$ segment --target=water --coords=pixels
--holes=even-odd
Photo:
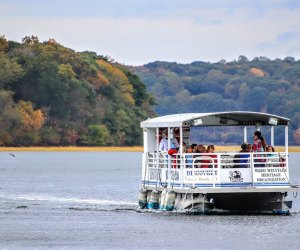
[[[141,175],[141,153],[57,152],[12,152],[15,157],[6,152],[0,152],[0,248],[10,249],[31,248],[42,249],[46,248],[81,249],[273,249],[299,249],[300,243],[300,202],[299,197],[295,198],[293,206],[294,213],[290,216],[281,216],[249,215],[245,216],[229,215],[190,215],[172,212],[137,212],[137,200]],[[300,168],[297,164],[300,159],[300,154],[292,153],[290,159],[290,173],[293,183],[300,184]]]

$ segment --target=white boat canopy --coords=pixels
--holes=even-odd
[[[228,112],[201,113],[189,113],[177,114],[162,116],[154,118],[141,122],[141,128],[165,128],[180,127],[203,126],[252,126],[250,125],[259,126],[271,126],[288,125],[290,119],[271,114],[263,113],[259,112],[239,111],[232,111]]]

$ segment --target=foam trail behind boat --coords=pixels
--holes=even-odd
[[[1,199],[17,201],[21,202],[24,201],[28,202],[28,201],[45,203],[50,203],[53,205],[59,205],[63,207],[76,208],[78,209],[83,208],[87,208],[87,206],[94,207],[97,211],[97,208],[103,210],[135,210],[137,207],[137,203],[123,200],[96,199],[89,198],[69,197],[62,197],[46,195],[38,195],[32,194],[30,195],[0,195]]]

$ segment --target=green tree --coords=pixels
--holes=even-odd
[[[7,100],[3,92],[2,99],[7,105],[11,101],[11,107],[5,109],[2,113],[1,122],[5,123],[5,119],[14,125],[7,127],[4,138],[0,143],[28,145],[73,145],[79,143],[90,145],[132,145],[141,144],[142,140],[141,131],[139,125],[141,121],[154,114],[152,106],[155,102],[154,97],[148,93],[146,88],[139,78],[127,67],[114,62],[108,58],[92,52],[77,52],[61,45],[53,39],[40,43],[37,36],[25,36],[21,43],[6,41],[5,37],[0,37],[0,64],[4,67],[0,67],[0,91],[12,91]],[[30,107],[26,104],[32,103]]]
[[[12,60],[7,57],[5,53],[0,51],[0,88],[7,88],[11,87],[8,85],[20,78],[23,74],[23,70],[21,66],[19,64]]]
[[[109,132],[105,125],[97,125],[93,124],[95,125],[89,125],[88,128],[88,132],[87,134],[82,136],[81,140],[81,144],[86,145],[95,146],[99,146],[106,145],[109,137]]]

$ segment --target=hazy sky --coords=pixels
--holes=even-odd
[[[37,35],[41,42],[53,38],[61,44],[77,51],[94,51],[101,55],[107,55],[119,62],[131,65],[140,65],[157,60],[187,63],[195,61],[203,61],[216,62],[222,59],[229,61],[237,59],[239,55],[245,55],[249,60],[256,56],[266,56],[272,59],[290,56],[300,59],[300,0],[178,0],[37,0],[0,0],[0,35],[5,35],[7,39],[21,42],[21,39],[27,35]]]

